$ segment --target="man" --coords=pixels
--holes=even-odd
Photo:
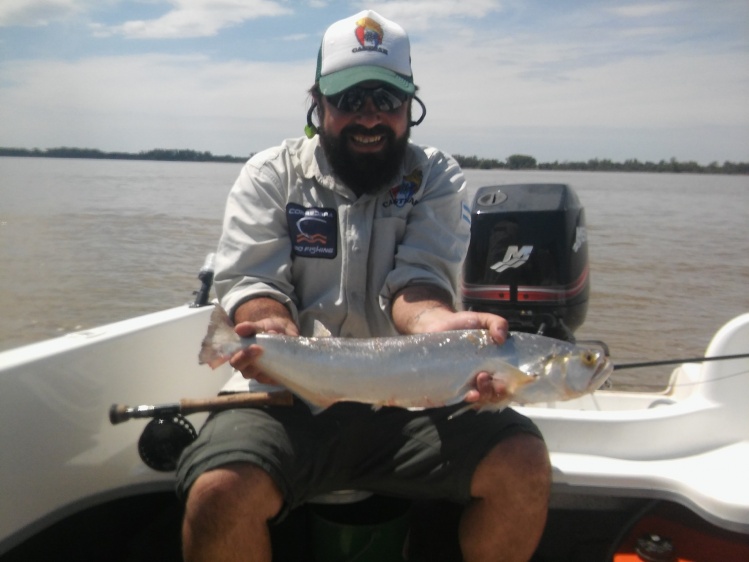
[[[243,337],[262,331],[309,336],[317,319],[337,337],[365,337],[475,328],[486,328],[499,345],[506,338],[507,322],[497,315],[455,310],[457,280],[470,235],[463,174],[451,156],[408,143],[414,87],[408,36],[400,26],[369,10],[333,24],[324,34],[312,96],[318,122],[317,130],[308,118],[308,138],[289,140],[250,159],[229,195],[223,232],[216,257],[216,292]],[[269,526],[315,495],[342,489],[357,489],[413,498],[444,498],[466,505],[459,528],[461,549],[465,561],[526,560],[532,555],[545,523],[550,481],[548,454],[532,422],[508,408],[500,413],[469,412],[450,418],[460,406],[413,412],[397,408],[372,409],[366,404],[342,403],[314,416],[302,402],[290,407],[236,410],[213,415],[197,440],[183,455],[178,470],[178,492],[187,496],[183,536],[185,560],[271,560]],[[262,349],[254,345],[236,354],[230,362],[251,384],[272,383],[254,364]],[[465,399],[476,404],[498,400],[504,392],[483,372]]]

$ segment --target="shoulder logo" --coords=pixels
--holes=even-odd
[[[366,17],[358,20],[356,24],[355,34],[358,41],[361,46],[352,49],[352,52],[369,51],[377,51],[387,55],[388,53],[387,49],[381,47],[383,41],[384,33],[381,25],[371,18]]]
[[[389,191],[389,200],[383,204],[384,208],[393,205],[399,208],[403,208],[406,204],[410,203],[415,206],[419,201],[414,198],[414,194],[419,190],[422,182],[423,174],[421,170],[417,168],[403,178],[401,183],[393,187]]]

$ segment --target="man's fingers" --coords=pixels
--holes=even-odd
[[[245,378],[256,378],[261,372],[259,368],[255,364],[258,358],[262,355],[263,351],[261,347],[256,345],[252,345],[237,352],[230,360],[230,365],[235,369],[241,372]]]
[[[258,333],[258,329],[256,324],[252,322],[241,322],[235,326],[235,332],[241,337],[252,337]]]
[[[467,402],[492,403],[501,402],[507,399],[507,390],[505,385],[502,381],[497,379],[487,372],[482,372],[477,375],[475,381],[475,388],[468,391],[463,399]]]

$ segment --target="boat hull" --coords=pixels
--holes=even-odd
[[[4,508],[0,510],[0,557],[39,536],[39,532],[85,512],[134,498],[157,497],[178,514],[179,507],[173,497],[174,473],[153,471],[140,460],[137,444],[145,423],[140,419],[112,426],[107,413],[113,403],[161,403],[216,395],[231,374],[228,365],[214,371],[198,365],[197,355],[212,309],[183,306],[0,353],[0,450],[4,451],[0,490]],[[742,403],[749,394],[749,359],[685,365],[675,370],[670,387],[658,393],[600,391],[591,396],[563,403],[518,408],[539,424],[551,452],[554,482],[550,523],[559,519],[556,514],[573,513],[582,520],[587,514],[606,513],[627,516],[656,500],[683,507],[714,528],[749,538],[749,487],[745,486],[749,468],[749,414]],[[745,353],[749,347],[749,313],[727,324],[708,346],[707,355]],[[189,416],[198,428],[205,414]]]

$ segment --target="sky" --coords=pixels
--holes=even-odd
[[[72,147],[131,152],[160,148],[208,151],[216,155],[245,156],[303,134],[309,89],[313,83],[317,53],[323,32],[333,22],[369,8],[402,25],[410,35],[414,77],[429,114],[412,132],[414,142],[436,146],[450,153],[502,160],[513,154],[531,155],[540,162],[586,161],[593,158],[626,161],[692,160],[701,164],[749,161],[749,1],[745,0],[496,0],[423,0],[370,2],[311,0],[0,0],[0,147],[39,148]]]

